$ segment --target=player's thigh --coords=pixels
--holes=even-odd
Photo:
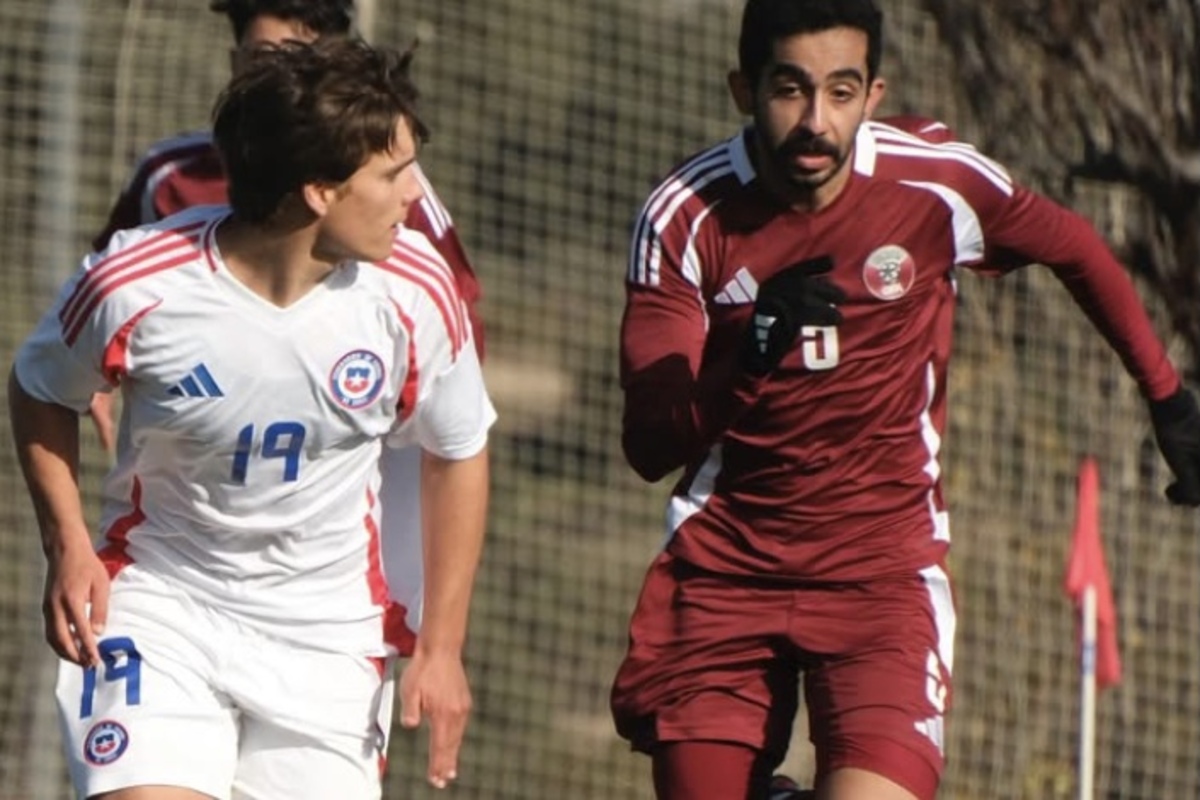
[[[334,796],[346,800],[373,800],[380,797],[392,712],[392,664],[383,660],[295,648],[278,642],[262,643],[253,656],[243,659],[236,671],[235,696],[243,710],[241,744],[233,793],[236,800],[325,800]]]
[[[212,688],[213,638],[207,618],[184,598],[157,581],[133,572],[119,575],[114,582],[106,631],[99,644],[103,663],[89,670],[67,662],[60,662],[56,693],[70,775],[80,796],[95,796],[139,786],[170,786],[217,798],[228,798],[236,758],[237,736],[236,714],[227,698]]]
[[[819,592],[800,599],[816,609],[809,614],[827,631],[845,631],[838,637],[818,632],[797,636],[798,645],[818,654],[805,667],[804,682],[811,737],[816,749],[818,785],[838,770],[862,770],[886,779],[921,799],[934,797],[944,765],[944,716],[950,698],[949,636],[953,631],[953,612],[948,600],[948,586],[914,576],[914,580],[885,580],[848,590]]]
[[[638,749],[649,752],[662,741],[726,741],[783,754],[797,707],[797,665],[784,644],[790,600],[788,591],[700,571],[664,553],[651,565],[631,621],[629,651],[615,678],[611,701],[616,729]]]

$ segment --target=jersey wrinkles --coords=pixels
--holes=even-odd
[[[393,255],[385,264],[343,264],[294,305],[282,310],[249,291],[225,268],[212,237],[226,207],[200,207],[145,228],[117,233],[106,251],[90,256],[17,357],[17,375],[24,388],[39,399],[81,409],[106,380],[120,380],[125,417],[115,467],[105,481],[103,520],[112,565],[133,563],[167,578],[193,596],[278,635],[318,647],[382,655],[385,594],[379,563],[378,462],[382,437],[407,435],[443,457],[464,458],[482,449],[493,417],[451,272],[422,234],[399,228]],[[437,406],[436,414],[422,414],[422,405]]]
[[[699,566],[718,571],[817,580],[855,580],[917,570],[942,560],[950,537],[941,491],[940,452],[946,418],[945,391],[955,300],[955,269],[1038,263],[1050,266],[1108,338],[1148,396],[1163,397],[1179,384],[1124,271],[1086,221],[1014,183],[1004,169],[965,144],[919,137],[873,121],[859,129],[849,184],[831,205],[813,214],[783,208],[756,182],[744,132],[684,162],[652,192],[637,221],[627,277],[627,304],[621,338],[625,449],[631,464],[649,479],[684,466],[669,507],[670,550]],[[841,326],[806,328],[777,371],[757,384],[740,374],[736,359],[758,286],[777,270],[821,255],[835,262],[831,280],[846,293]]]

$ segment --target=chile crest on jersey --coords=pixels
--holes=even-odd
[[[347,409],[358,410],[368,407],[380,396],[386,375],[386,371],[382,360],[375,354],[367,350],[354,350],[342,356],[331,371],[329,382],[331,392],[338,404]]]

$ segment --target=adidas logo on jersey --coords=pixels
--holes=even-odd
[[[168,388],[167,393],[173,396],[199,398],[215,398],[224,396],[222,391],[215,381],[205,365],[201,363],[188,375],[176,384]]]
[[[742,267],[715,297],[714,301],[718,304],[733,305],[744,304],[754,302],[757,295],[758,283],[746,267]]]

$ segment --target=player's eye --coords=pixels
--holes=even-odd
[[[835,87],[830,93],[831,98],[837,102],[843,103],[852,101],[857,96],[857,92],[853,87],[845,86]]]

